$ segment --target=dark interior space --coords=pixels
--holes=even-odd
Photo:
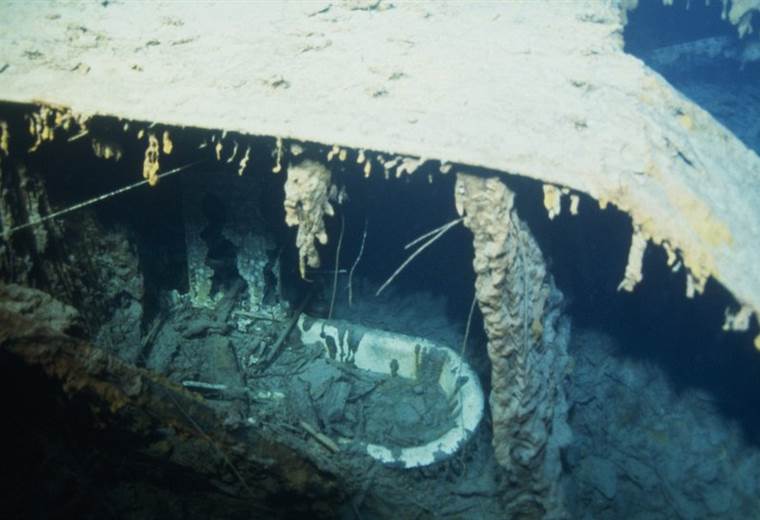
[[[455,174],[442,175],[438,173],[436,164],[423,165],[415,174],[385,179],[381,170],[367,178],[363,176],[360,168],[350,164],[339,173],[339,180],[344,182],[349,199],[339,210],[336,217],[328,220],[330,243],[323,248],[323,268],[331,270],[335,264],[334,255],[340,228],[341,212],[345,220],[345,229],[340,264],[342,269],[349,269],[358,255],[366,222],[367,234],[362,258],[355,271],[355,276],[363,277],[379,288],[417,248],[404,249],[406,245],[425,233],[458,218],[454,203],[454,190]],[[472,270],[472,250],[470,233],[458,224],[438,239],[404,268],[393,283],[399,290],[410,292],[428,292],[448,298],[449,318],[455,322],[465,322],[474,293],[474,274]]]
[[[560,288],[568,300],[568,307],[575,327],[605,331],[617,338],[622,346],[621,356],[651,361],[664,368],[678,389],[702,388],[713,394],[725,416],[739,421],[751,443],[760,444],[760,387],[760,359],[752,346],[752,339],[757,333],[757,322],[746,332],[727,332],[722,330],[725,309],[735,310],[736,304],[727,291],[713,280],[708,281],[704,293],[688,300],[685,295],[686,279],[684,268],[675,273],[667,266],[665,250],[650,243],[645,251],[642,282],[630,293],[617,290],[625,268],[632,230],[630,218],[612,206],[602,210],[594,200],[582,195],[578,215],[572,217],[565,206],[559,216],[550,221],[541,202],[543,196],[540,185],[527,179],[513,178],[508,182],[515,188],[517,211],[531,226]]]
[[[103,474],[95,468],[104,464],[99,451],[99,438],[89,427],[92,420],[82,403],[64,404],[67,399],[58,385],[38,370],[25,365],[7,354],[0,355],[0,368],[3,372],[0,397],[5,413],[12,418],[13,430],[6,437],[8,444],[3,446],[4,465],[17,471],[10,485],[3,486],[0,496],[3,504],[2,511],[14,518],[87,518],[97,511],[109,518],[117,518],[116,511],[110,511],[99,499],[103,494]],[[43,487],[39,482],[47,482]]]
[[[4,375],[0,383],[0,403],[13,424],[2,447],[4,485],[0,491],[0,510],[5,518],[30,519],[115,519],[140,517],[151,518],[214,518],[223,510],[225,518],[249,519],[252,509],[258,514],[271,515],[277,503],[263,505],[245,496],[238,496],[175,462],[167,454],[157,457],[155,452],[145,449],[146,439],[122,429],[107,428],[100,419],[98,411],[86,397],[72,399],[63,392],[59,383],[35,367],[28,365],[3,352],[0,356],[0,369]],[[148,440],[160,452],[160,444],[172,431],[166,429],[153,431]],[[281,514],[276,518],[300,518]],[[196,430],[195,435],[204,435]]]

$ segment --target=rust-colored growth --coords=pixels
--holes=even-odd
[[[305,278],[306,265],[315,269],[321,265],[315,241],[323,245],[327,243],[328,239],[323,220],[325,214],[330,216],[334,215],[334,210],[330,202],[331,175],[329,170],[318,162],[307,160],[288,168],[287,177],[285,185],[285,197],[284,204],[286,225],[298,227],[296,242],[299,252],[299,266],[301,277]]]
[[[159,146],[159,142],[155,135],[151,133],[148,138],[148,145],[145,152],[145,157],[143,167],[143,176],[148,182],[149,186],[155,186],[158,181],[159,161],[159,157],[160,151]]]
[[[513,207],[514,195],[498,177],[486,178],[458,173],[456,185],[456,207],[466,226],[473,234],[475,283],[476,297],[481,311],[488,340],[487,348],[491,363],[492,386],[489,401],[492,418],[494,457],[506,471],[510,504],[510,517],[534,518],[562,508],[556,489],[558,477],[558,449],[549,441],[553,434],[549,425],[554,421],[563,422],[563,398],[560,383],[564,360],[561,349],[546,348],[542,338],[551,284],[541,252],[527,227],[518,217]]]
[[[167,155],[171,154],[173,150],[173,142],[172,142],[168,131],[165,130],[162,135],[162,142],[163,154]]]

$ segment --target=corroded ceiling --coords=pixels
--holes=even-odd
[[[603,205],[613,204],[632,216],[636,238],[630,260],[635,265],[642,243],[658,243],[690,271],[688,293],[699,292],[709,276],[715,277],[752,311],[760,307],[760,158],[700,107],[688,100],[639,60],[623,52],[622,27],[624,17],[617,7],[602,2],[392,3],[377,1],[365,2],[152,3],[149,8],[127,3],[5,2],[0,9],[0,100],[68,106],[77,114],[93,114],[310,141],[475,166],[530,177],[547,184],[547,204],[554,209],[563,196],[553,186],[587,193]],[[635,285],[636,273],[625,272],[626,285]]]

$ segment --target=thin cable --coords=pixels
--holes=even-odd
[[[415,239],[404,246],[405,250],[438,232],[445,228],[447,229],[452,226],[461,221],[464,220],[464,216],[451,221],[420,236]]]
[[[464,336],[460,353],[460,361],[457,372],[456,384],[458,389],[461,379],[461,373],[465,360],[465,355],[471,327],[472,320],[477,301],[477,290],[475,291],[469,311]],[[463,474],[466,469],[465,451],[463,446],[460,452],[460,462],[463,468]],[[463,428],[464,426],[464,406],[460,406],[460,421]]]
[[[475,295],[474,293],[471,305],[469,311],[463,340],[460,352],[460,363],[457,372],[457,385],[459,381],[461,376],[461,371],[464,364],[466,349],[469,337],[474,310],[476,306],[477,300],[477,290]]]
[[[12,234],[18,231],[41,224],[48,221],[83,208],[125,192],[148,183],[147,179],[135,183],[85,201],[76,204],[58,211],[45,215],[45,216],[14,227],[9,229],[3,233],[5,239],[9,238]],[[158,179],[169,176],[189,168],[198,164],[203,161],[196,161],[165,172],[157,176]]]
[[[354,272],[360,261],[362,257],[365,245],[367,234],[367,229],[368,221],[365,217],[364,229],[362,237],[362,240],[359,252],[350,270],[348,280],[348,293],[349,307],[351,307],[353,303],[352,292],[352,280]]]
[[[475,307],[477,302],[477,295],[474,295],[469,311],[466,326],[464,337],[460,353],[460,356],[464,359],[467,344],[470,332],[471,324]]]
[[[340,233],[338,242],[336,250],[335,265],[334,277],[333,282],[332,292],[328,316],[328,320],[332,318],[334,307],[337,289],[337,284],[339,268],[340,257],[340,253],[344,234],[345,222],[343,213],[341,210],[341,222]]]
[[[407,258],[395,272],[382,285],[376,292],[375,296],[379,296],[384,289],[388,286],[413,259],[421,253],[429,246],[446,233],[446,232],[464,219],[460,218],[452,221],[432,231],[437,231],[432,237],[425,242]],[[423,236],[430,236],[430,233],[427,233]]]

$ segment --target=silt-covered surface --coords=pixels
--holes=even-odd
[[[149,7],[126,3],[4,3],[1,9],[0,100],[61,104],[83,114],[105,114],[131,119],[276,136],[477,166],[529,177],[590,194],[603,204],[610,202],[630,214],[640,234],[680,254],[697,289],[713,275],[743,303],[760,309],[760,266],[758,262],[760,159],[730,132],[637,59],[623,52],[621,13],[617,7],[598,2],[427,3],[326,2],[154,3]]]

